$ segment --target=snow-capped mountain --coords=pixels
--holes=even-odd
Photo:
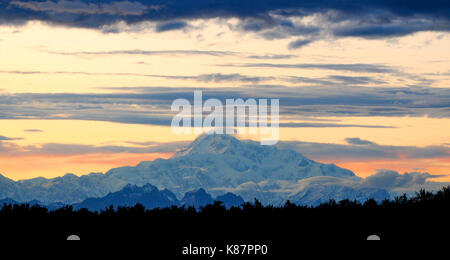
[[[306,205],[315,206],[333,199],[337,201],[345,199],[364,201],[370,198],[380,201],[391,198],[391,196],[388,190],[377,187],[369,187],[363,184],[361,180],[355,180],[344,178],[325,176],[317,176],[300,180],[296,182],[273,180],[258,182],[260,183],[249,182],[242,184],[234,188],[223,188],[213,189],[209,192],[213,194],[221,194],[225,192],[230,192],[239,195],[246,201],[252,202],[255,197],[265,204],[269,204],[279,206],[284,204],[287,200],[300,205]]]
[[[232,136],[212,134],[201,136],[185,149],[176,153],[173,157],[167,160],[158,159],[152,162],[143,162],[133,169],[127,168],[118,168],[110,171],[105,175],[123,180],[132,180],[137,184],[151,183],[160,188],[167,188],[180,195],[188,191],[202,188],[207,190],[220,187],[234,187],[247,182],[259,182],[269,180],[281,180],[293,182],[313,176],[330,176],[353,179],[358,179],[353,172],[338,167],[332,164],[328,165],[318,163],[311,160],[294,151],[286,150],[280,150],[273,146],[261,146],[258,142],[248,141],[240,141]]]
[[[305,186],[304,181],[313,178],[337,178],[341,183],[358,183],[362,180],[352,172],[332,164],[322,164],[309,159],[294,151],[288,150],[280,150],[273,146],[263,146],[253,141],[241,141],[232,136],[212,134],[200,136],[186,148],[178,152],[170,159],[160,159],[141,163],[135,167],[124,167],[112,169],[105,174],[95,173],[79,177],[71,174],[52,179],[38,178],[16,182],[0,176],[0,199],[9,198],[21,202],[37,200],[45,204],[60,202],[69,204],[78,203],[88,198],[96,198],[105,197],[110,193],[119,191],[129,184],[141,186],[150,184],[159,190],[169,189],[180,201],[187,192],[202,189],[216,197],[230,192],[243,197],[247,202],[257,198],[266,203],[279,204],[290,198],[300,202],[318,201],[321,194],[326,194],[326,198],[337,195],[340,191],[339,197],[355,197],[355,191],[349,189],[334,189],[333,193],[324,191],[324,187],[317,185],[313,188]],[[361,198],[374,194],[373,190],[368,189],[356,197]]]

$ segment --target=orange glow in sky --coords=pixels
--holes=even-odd
[[[169,149],[152,151],[156,146],[164,148],[161,144],[193,141],[196,135],[174,135],[167,125],[127,122],[129,114],[121,114],[129,110],[138,116],[136,122],[147,115],[143,112],[156,112],[164,106],[166,110],[170,110],[170,102],[156,105],[128,101],[124,88],[145,87],[152,89],[168,87],[180,90],[184,88],[236,88],[256,85],[266,90],[278,86],[292,88],[315,87],[315,81],[334,86],[338,97],[346,86],[356,87],[362,92],[367,88],[377,88],[387,91],[393,87],[401,87],[403,91],[387,94],[386,106],[404,102],[410,87],[449,88],[450,38],[447,32],[419,32],[390,40],[349,37],[319,40],[298,49],[288,48],[292,38],[265,39],[258,34],[230,29],[240,23],[236,18],[221,20],[210,19],[190,21],[190,29],[159,32],[147,28],[128,28],[116,33],[107,33],[97,30],[56,26],[33,20],[21,26],[0,25],[0,93],[4,101],[0,106],[0,174],[16,180],[37,177],[53,177],[71,173],[79,175],[95,172],[104,172],[114,167],[133,165],[158,158],[168,158],[176,151]],[[439,147],[449,157],[428,155],[420,158],[368,158],[363,160],[349,156],[345,158],[310,158],[347,168],[364,177],[375,173],[377,169],[392,169],[400,172],[425,171],[431,174],[450,174],[450,131],[450,119],[438,113],[433,117],[428,115],[429,93],[421,93],[405,110],[421,109],[426,112],[419,115],[401,114],[401,109],[392,111],[391,117],[368,113],[362,116],[340,115],[337,110],[347,110],[347,103],[340,104],[326,116],[317,116],[294,123],[324,122],[351,125],[367,125],[376,127],[281,127],[279,140],[341,145],[349,145],[345,139],[357,137],[389,150],[389,146],[418,148]],[[64,94],[117,94],[105,104],[101,104],[94,100],[88,108],[77,99],[63,103]],[[393,69],[385,72],[350,70],[337,70],[321,64],[366,64]],[[68,105],[75,106],[74,110],[85,111],[77,120],[71,119],[71,111],[63,111]],[[39,92],[41,100],[22,100],[23,95]],[[297,64],[319,64],[318,68],[292,67]],[[359,80],[348,83],[327,81],[337,78]],[[366,104],[369,108],[383,111],[383,106]],[[245,66],[262,63],[287,66]],[[62,97],[46,101],[45,97],[56,94]],[[139,93],[151,99],[159,95],[145,93]],[[112,110],[111,114],[102,114],[106,106]],[[314,114],[316,107],[311,106],[307,110]],[[121,98],[126,101],[119,106],[116,101]],[[127,152],[118,152],[122,146],[127,148]],[[295,122],[286,118],[284,122]],[[447,104],[437,104],[434,108]]]

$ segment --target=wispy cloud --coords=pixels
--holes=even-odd
[[[322,159],[345,160],[393,160],[400,159],[404,160],[409,159],[420,159],[443,158],[450,158],[450,148],[445,146],[429,146],[425,147],[405,146],[399,146],[379,145],[366,140],[351,138],[349,144],[337,144],[319,143],[295,141],[290,141],[280,142],[278,146],[285,149],[292,149],[297,151],[308,157]]]
[[[345,124],[325,123],[280,123],[279,125],[280,127],[305,128],[347,128],[351,127],[364,128],[394,128],[396,127],[381,125],[371,125],[351,124]]]
[[[218,51],[210,50],[212,51],[204,50],[143,50],[139,49],[129,50],[122,50],[100,51],[59,51],[43,49],[39,48],[40,51],[52,54],[62,55],[79,56],[89,56],[112,55],[144,55],[148,56],[157,55],[202,55],[219,57],[222,56],[233,56],[240,55],[243,54],[239,52],[227,51]]]
[[[125,76],[148,77],[158,78],[175,79],[196,79],[196,76],[188,76],[166,75],[148,74],[138,73],[116,72],[105,73],[101,72],[95,72],[73,71],[34,71],[28,70],[30,71],[22,70],[0,70],[0,73],[12,74],[31,75],[39,74],[44,75],[56,75],[60,74],[73,75],[96,76]]]
[[[31,71],[5,70],[0,70],[0,73],[12,74],[31,75],[58,75],[62,74],[73,75],[96,76],[124,76],[143,77],[160,78],[178,80],[195,80],[199,82],[251,82],[256,83],[262,81],[271,80],[276,79],[273,77],[265,77],[249,76],[238,74],[239,73],[229,74],[216,73],[210,74],[202,74],[194,76],[186,75],[168,75],[148,74],[138,73],[116,72],[107,73],[99,72],[68,71]]]
[[[21,140],[24,138],[13,138],[7,137],[0,135],[0,141],[12,141],[17,140]]]
[[[73,71],[44,71],[22,70],[0,70],[0,73],[10,74],[31,75],[72,75],[95,76],[116,76],[120,77],[125,76],[140,77],[161,78],[173,80],[193,80],[199,82],[216,82],[214,83],[231,82],[256,83],[276,80],[280,82],[295,83],[303,83],[315,85],[326,85],[330,86],[341,85],[366,85],[370,84],[373,86],[387,83],[386,81],[374,77],[364,76],[344,76],[332,75],[324,77],[312,78],[293,76],[283,76],[279,77],[267,76],[257,76],[245,75],[237,73],[226,74],[220,73],[215,73],[195,75],[166,75],[122,72],[95,72]]]
[[[297,55],[279,54],[268,54],[264,55],[251,55],[247,56],[247,58],[252,59],[259,59],[263,60],[265,59],[269,60],[274,59],[289,59],[298,57]]]
[[[33,133],[37,133],[44,132],[44,130],[38,129],[26,129],[23,131]]]
[[[316,78],[289,75],[285,76],[261,76],[245,75],[238,73],[232,73],[228,74],[222,73],[214,73],[194,75],[170,75],[152,74],[129,72],[109,72],[75,71],[51,71],[29,70],[0,70],[0,73],[10,74],[31,75],[63,75],[104,76],[122,76],[141,77],[160,78],[176,80],[191,80],[199,82],[249,82],[254,83],[270,81],[275,81],[295,84],[300,83],[325,86],[344,86],[370,85],[372,86],[389,84],[384,78],[388,74],[402,80],[406,79],[419,84],[424,84],[429,85],[434,81],[417,75],[409,74],[390,66],[379,64],[311,64],[263,63],[244,63],[242,64],[218,64],[219,67],[232,67],[265,68],[296,69],[319,70],[327,70],[340,72],[365,73],[369,75],[360,75],[356,76],[344,75],[330,75],[322,77],[314,77]]]
[[[298,57],[297,55],[287,54],[276,54],[272,53],[258,54],[246,52],[225,51],[211,50],[146,50],[142,49],[122,50],[98,51],[64,51],[52,50],[40,48],[35,48],[39,51],[51,54],[59,55],[72,56],[100,56],[127,55],[150,56],[201,56],[222,57],[227,56],[244,58],[260,60],[276,60],[280,59],[284,60]]]
[[[340,85],[340,86],[344,85],[348,86],[361,85],[365,85],[369,84],[373,86],[383,84],[388,84],[385,80],[378,78],[380,77],[366,76],[354,76],[332,75],[328,75],[330,76],[313,78],[307,77],[293,76],[289,76],[283,79],[279,79],[282,81],[294,83],[302,83],[326,86]]]
[[[10,143],[6,145],[0,142],[0,154],[6,154],[9,156],[25,156],[48,155],[56,155],[60,156],[93,154],[106,153],[131,153],[135,154],[156,153],[172,153],[188,145],[188,142],[179,141],[181,142],[161,143],[157,142],[145,143],[140,143],[140,147],[132,146],[114,146],[108,145],[102,146],[56,143],[46,143],[38,145],[31,145],[21,146],[16,144]],[[136,145],[136,143],[131,142],[129,143]]]
[[[318,69],[322,70],[345,71],[353,72],[376,73],[392,73],[397,72],[397,69],[386,65],[380,64],[363,64],[359,63],[347,64],[322,64],[318,63],[300,64],[292,64],[282,63],[284,64],[276,63],[239,63],[235,64],[220,64],[217,66],[232,67],[242,67],[265,68],[272,68],[295,69]]]
[[[196,80],[203,82],[227,82],[231,81],[244,82],[258,82],[270,80],[274,80],[276,78],[274,77],[266,77],[248,76],[237,73],[231,74],[214,73],[216,74],[203,74],[198,76]]]
[[[375,143],[370,141],[361,139],[356,137],[357,138],[346,138],[345,140],[348,144],[355,145],[375,145]]]

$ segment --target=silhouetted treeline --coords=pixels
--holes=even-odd
[[[4,205],[0,212],[0,222],[9,224],[1,231],[12,239],[36,238],[54,240],[64,240],[68,235],[77,234],[84,240],[142,240],[177,248],[187,242],[203,241],[216,244],[234,242],[269,244],[275,251],[301,241],[336,241],[365,240],[370,234],[377,234],[384,240],[429,240],[438,239],[444,234],[449,234],[450,186],[437,192],[421,191],[409,199],[406,195],[378,203],[371,199],[364,202],[345,200],[337,202],[332,200],[316,207],[310,207],[292,204],[288,201],[283,207],[264,206],[257,200],[228,210],[218,201],[199,210],[191,207],[176,207],[148,210],[138,204],[133,207],[111,207],[98,212],[91,212],[85,209],[75,210],[70,206],[51,211],[39,206],[19,205]]]
[[[262,205],[257,199],[252,203],[248,202],[239,207],[233,207],[227,210],[221,201],[217,201],[213,204],[197,209],[193,207],[181,207],[175,206],[168,208],[147,210],[144,206],[137,204],[133,207],[116,207],[111,206],[102,210],[92,212],[86,209],[74,210],[71,206],[67,206],[54,210],[49,210],[41,205],[17,204],[5,204],[0,207],[0,217],[46,217],[44,216],[59,217],[67,216],[74,217],[91,217],[96,216],[100,217],[121,216],[174,216],[178,215],[183,216],[213,216],[217,215],[236,216],[249,216],[257,214],[282,214],[289,213],[338,210],[377,209],[381,210],[390,209],[430,209],[444,207],[448,207],[450,202],[450,187],[446,187],[436,192],[430,192],[422,190],[411,197],[404,195],[391,200],[386,199],[380,203],[372,199],[362,202],[356,200],[352,201],[347,199],[339,201],[332,200],[315,207],[311,207],[293,204],[288,200],[283,207],[266,206]]]

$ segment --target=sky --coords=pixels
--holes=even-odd
[[[0,174],[15,180],[41,176],[50,178],[70,173],[81,175],[160,158],[167,158],[194,139],[196,135],[174,135],[169,127],[174,114],[169,108],[176,98],[192,99],[194,90],[202,90],[205,98],[278,98],[280,102],[280,148],[293,149],[312,159],[350,169],[360,176],[367,177],[382,169],[402,172],[426,172],[433,175],[445,175],[434,180],[450,182],[450,141],[450,5],[448,1],[391,1],[377,0],[343,1],[226,0],[140,1],[103,0],[99,1],[70,0],[6,0],[0,2]]]

